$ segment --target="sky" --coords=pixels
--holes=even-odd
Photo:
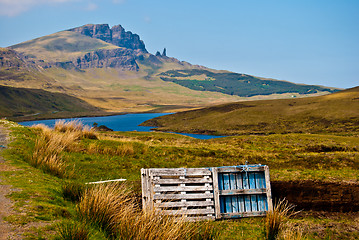
[[[95,24],[107,23],[111,26],[121,24],[126,30],[138,34],[145,43],[147,50],[152,53],[166,49],[168,56],[192,63],[212,68],[300,83],[345,88],[359,86],[359,0],[192,0],[16,0],[0,0],[0,47],[7,47],[28,40],[71,28],[91,23]]]

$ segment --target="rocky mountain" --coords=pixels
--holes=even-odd
[[[142,52],[147,53],[144,42],[140,39],[139,35],[133,33],[124,29],[121,25],[117,25],[110,28],[108,24],[88,24],[83,26],[75,28],[70,29],[67,31],[73,31],[92,38],[96,38],[112,44],[116,46],[123,47],[129,49],[135,50],[139,50]]]
[[[297,84],[224,71],[215,70],[181,61],[172,57],[168,57],[166,48],[155,54],[148,53],[143,42],[138,35],[126,30],[120,25],[111,27],[107,24],[90,24],[74,28],[38,38],[14,45],[0,51],[0,84],[11,87],[41,89],[52,92],[58,92],[78,98],[97,108],[112,112],[179,111],[225,103],[259,99],[287,98],[323,95],[337,90],[333,88]]]

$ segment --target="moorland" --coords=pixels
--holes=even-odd
[[[166,132],[102,132],[87,128],[76,122],[59,122],[53,130],[43,126],[24,127],[8,120],[0,120],[0,135],[8,135],[8,141],[1,142],[0,178],[12,203],[12,210],[7,213],[5,219],[14,236],[26,239],[359,239],[359,111],[359,87],[342,91],[334,88],[297,84],[247,75],[210,69],[168,57],[165,53],[149,54],[137,34],[125,31],[120,25],[110,28],[107,24],[87,25],[31,40],[1,50],[0,67],[0,116],[16,120],[112,114],[125,112],[174,111],[178,113],[151,120],[144,124],[158,127],[160,131],[204,133],[228,136],[222,138],[202,140]],[[267,236],[270,229],[268,217],[246,218],[222,221],[191,223],[165,218],[153,212],[146,214],[141,211],[141,168],[205,167],[239,165],[246,164],[264,164],[269,166],[274,203],[284,199],[295,206],[296,214],[290,214],[279,219],[280,226],[278,235]],[[120,178],[127,179],[125,184],[94,186],[85,183]]]

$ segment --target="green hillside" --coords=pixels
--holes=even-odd
[[[308,98],[242,102],[220,105],[197,110],[183,112],[154,119],[144,123],[150,126],[159,126],[158,130],[168,131],[198,133],[209,133],[223,135],[252,134],[293,133],[326,133],[359,134],[359,87],[358,87],[323,96]]]
[[[288,92],[302,94],[309,94],[321,92],[333,92],[338,91],[332,88],[327,88],[311,85],[300,85],[285,81],[268,80],[244,74],[232,73],[231,72],[217,73],[211,72],[207,70],[195,69],[191,69],[189,70],[172,70],[160,74],[162,80],[166,81],[170,81],[194,90],[203,91],[221,92],[225,94],[242,96],[243,97],[249,97],[257,95],[264,95],[288,93]]]
[[[91,112],[98,112],[101,110],[94,107],[79,99],[60,93],[53,93],[38,89],[29,89],[0,86],[0,117],[6,117],[12,119],[26,119],[26,117],[47,117],[51,114],[59,117],[64,116],[69,112],[80,115],[88,114]]]

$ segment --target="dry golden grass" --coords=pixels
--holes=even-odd
[[[128,221],[133,217],[134,201],[129,196],[128,190],[122,185],[112,183],[105,185],[97,185],[92,188],[86,190],[81,199],[78,205],[77,210],[81,219],[82,219],[89,223],[99,227],[110,237],[116,238],[118,231],[119,224]]]
[[[98,139],[97,134],[94,130],[95,129],[88,127],[90,126],[84,126],[81,122],[77,120],[67,121],[67,122],[64,120],[59,120],[55,122],[54,130],[56,131],[64,133],[71,133],[75,132],[79,134],[81,137],[91,139]]]
[[[97,139],[96,133],[93,132],[93,130],[87,127],[83,127],[82,123],[75,121],[66,122],[62,120],[57,121],[53,130],[44,125],[40,124],[32,127],[39,130],[39,135],[36,140],[34,149],[32,157],[30,160],[30,162],[33,166],[42,168],[46,171],[51,173],[56,176],[60,177],[64,177],[66,174],[66,170],[68,166],[62,159],[62,152],[69,149],[76,141],[82,137],[85,137],[93,139]]]
[[[57,120],[54,127],[54,130],[60,132],[71,132],[82,131],[83,127],[83,124],[77,120],[70,121],[66,122],[65,120]]]
[[[140,211],[132,194],[124,184],[111,183],[106,185],[98,185],[92,188],[86,190],[77,208],[80,218],[90,224],[100,227],[106,234],[109,239],[132,239],[136,240],[173,239],[212,239],[215,234],[211,225],[204,223],[196,224],[186,222],[184,217],[178,216],[166,216],[155,210]]]
[[[279,201],[278,201],[273,210],[268,212],[265,219],[265,239],[269,240],[273,240],[278,239],[280,233],[282,233],[285,227],[285,223],[288,221],[289,217],[294,215],[296,213],[293,211],[295,206],[291,204],[289,204],[287,200],[283,199]],[[288,234],[288,238],[284,238],[287,239],[291,239]]]
[[[300,240],[305,239],[304,236],[303,231],[300,227],[288,226],[279,234],[278,238],[282,240]]]
[[[36,167],[40,167],[56,176],[63,177],[65,176],[67,165],[63,160],[61,154],[63,150],[64,150],[72,144],[79,138],[79,134],[75,132],[63,134],[56,132],[46,128],[42,128],[38,126],[36,127],[42,129],[39,136],[36,141],[32,157],[29,163]]]

